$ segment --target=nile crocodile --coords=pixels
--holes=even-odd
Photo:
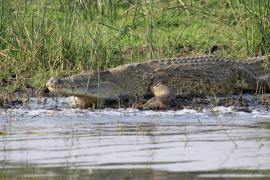
[[[122,97],[128,97],[134,101],[141,100],[146,94],[151,94],[154,96],[142,105],[143,109],[164,109],[170,107],[178,96],[184,98],[195,96],[216,95],[222,95],[239,93],[244,91],[251,92],[256,92],[261,91],[265,92],[269,90],[269,75],[264,65],[267,57],[260,57],[250,58],[246,60],[239,61],[215,56],[201,56],[199,57],[183,57],[149,61],[129,64],[98,72],[83,72],[80,74],[64,78],[51,78],[46,85],[51,92],[67,96],[75,96],[77,106],[84,108],[97,104],[101,106],[105,100],[112,99],[118,99]]]

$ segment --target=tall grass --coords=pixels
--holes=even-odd
[[[267,29],[270,23],[266,16],[269,16],[269,1],[262,0],[260,4],[253,6],[256,0],[238,1],[231,2],[231,9],[228,5],[228,0],[217,1],[211,0],[205,2],[189,0],[184,1],[162,0],[131,0],[127,1],[109,0],[60,0],[56,1],[32,0],[24,1],[8,0],[0,0],[0,78],[7,78],[16,75],[16,80],[23,82],[29,79],[34,86],[42,87],[50,76],[67,75],[79,72],[83,69],[105,69],[127,63],[159,58],[186,55],[193,55],[209,53],[226,56],[243,57],[256,54],[269,52],[269,33]]]
[[[241,0],[242,5],[244,6],[246,18],[245,26],[246,34],[247,49],[250,55],[251,54],[255,53],[261,55],[262,55],[266,54],[270,52],[270,0]]]

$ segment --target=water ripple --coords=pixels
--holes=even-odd
[[[107,168],[112,169],[121,168],[145,168],[160,169],[170,171],[194,171],[225,169],[269,169],[270,165],[269,155],[270,143],[270,113],[262,109],[255,109],[252,113],[234,112],[229,108],[217,107],[214,114],[210,109],[205,109],[203,113],[187,109],[176,111],[157,112],[153,111],[141,111],[130,109],[120,109],[90,110],[72,109],[66,106],[59,110],[53,110],[49,107],[35,105],[32,109],[24,107],[10,110],[0,110],[0,131],[5,133],[0,134],[0,160],[2,167],[10,167],[12,163],[34,164],[41,167],[60,167],[65,166],[71,168]]]

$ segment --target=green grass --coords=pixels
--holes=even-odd
[[[105,69],[127,63],[167,57],[208,54],[214,54],[229,57],[244,58],[248,56],[255,56],[269,53],[270,44],[269,40],[270,14],[270,0],[235,0],[210,0],[206,1],[192,0],[125,0],[121,1],[115,0],[46,0],[39,0],[11,1],[0,0],[0,78],[8,78],[15,74],[21,87],[25,80],[30,80],[33,86],[42,87],[50,76],[67,75],[79,72],[83,69]]]

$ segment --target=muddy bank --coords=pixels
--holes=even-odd
[[[177,98],[174,106],[166,110],[174,110],[191,109],[195,110],[199,112],[206,108],[213,108],[221,106],[226,107],[232,107],[232,111],[252,112],[253,109],[257,108],[269,111],[270,103],[270,94],[253,95],[255,94],[245,94],[243,95],[234,95],[219,97],[196,97],[192,99]],[[0,97],[0,108],[5,109],[25,107],[31,107],[30,98],[35,99],[36,103],[39,104],[44,105],[48,104],[47,99],[48,97],[54,99],[54,105],[50,108],[61,109],[61,105],[58,102],[58,96],[49,92],[47,88],[37,89],[32,88],[28,88],[27,91],[19,91],[12,93],[3,93]],[[105,106],[101,109],[108,108],[116,109],[125,108],[123,109],[130,108],[137,109],[141,110],[142,104],[148,100],[146,97],[143,101],[137,104],[130,104],[128,100],[124,101],[111,100],[105,101]],[[74,97],[64,98],[70,108],[76,108],[76,103]],[[91,109],[97,109],[95,108],[88,108]]]
[[[50,93],[48,89],[46,88],[41,88],[37,89],[32,87],[27,87],[29,88],[19,89],[19,88],[12,91],[13,92],[8,92],[10,91],[6,89],[2,90],[2,92],[0,95],[0,108],[8,109],[9,108],[17,108],[23,106],[28,106],[30,97],[34,97],[37,99],[37,103],[46,103],[47,96],[48,97],[53,97],[54,95]]]

